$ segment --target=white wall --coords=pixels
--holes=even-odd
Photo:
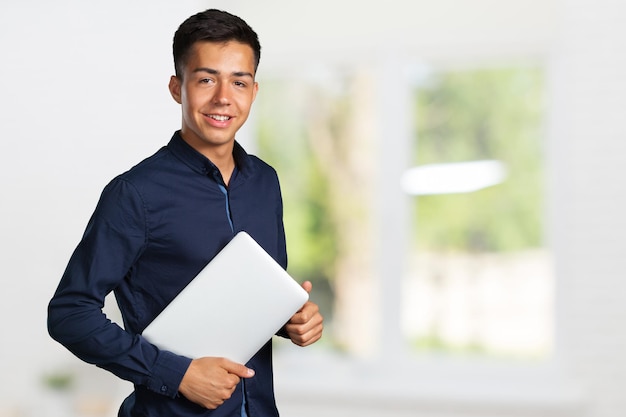
[[[555,252],[557,283],[557,355],[574,380],[579,381],[589,401],[589,415],[596,417],[623,416],[626,408],[626,398],[623,394],[626,383],[626,333],[622,325],[626,320],[626,256],[626,216],[626,125],[623,118],[626,105],[626,7],[621,1],[566,1],[560,17],[560,36],[552,61],[551,144],[551,203],[552,245]]]

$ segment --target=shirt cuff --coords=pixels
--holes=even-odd
[[[178,389],[183,377],[191,363],[192,359],[182,356],[180,356],[168,351],[161,351],[158,357],[151,377],[148,382],[147,387],[151,391],[173,398],[178,397]]]

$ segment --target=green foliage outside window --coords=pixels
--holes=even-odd
[[[263,80],[263,96],[257,99],[255,106],[259,122],[258,141],[259,155],[277,169],[281,183],[284,203],[284,220],[286,229],[290,272],[300,280],[311,280],[314,284],[314,291],[325,292],[328,299],[329,283],[336,256],[334,229],[330,221],[327,185],[329,180],[324,173],[324,168],[314,156],[309,144],[303,116],[307,100],[306,89],[285,81]],[[331,302],[329,298],[322,307],[328,310]],[[325,294],[318,294],[318,299]]]
[[[445,251],[509,251],[542,246],[542,145],[543,81],[541,68],[515,68],[448,72],[436,73],[416,90],[416,151],[415,162],[419,165],[489,159],[504,161],[508,169],[508,177],[504,183],[472,193],[464,194],[419,196],[415,205],[418,246],[422,250]]]

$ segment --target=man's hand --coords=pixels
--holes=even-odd
[[[254,376],[254,371],[241,364],[236,363],[224,358],[204,357],[192,361],[183,378],[179,387],[179,392],[187,399],[208,409],[215,409],[230,398],[241,378],[249,378]]]
[[[323,331],[323,318],[319,311],[319,307],[314,303],[308,300],[300,310],[293,315],[284,328],[287,335],[294,344],[301,346],[307,346],[314,343],[320,339]],[[301,285],[309,294],[313,286],[311,282],[307,281]]]

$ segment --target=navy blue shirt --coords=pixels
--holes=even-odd
[[[278,179],[274,169],[256,157],[247,154],[237,142],[233,150],[237,170],[226,188],[218,169],[210,161],[187,144],[177,131],[167,146],[110,182],[105,188],[80,242],[74,252],[48,308],[48,328],[51,336],[84,361],[97,365],[134,384],[136,389],[124,403],[120,414],[124,416],[204,416],[211,417],[240,416],[244,394],[250,417],[277,416],[273,388],[271,339],[247,364],[255,371],[255,376],[240,383],[230,399],[215,410],[207,410],[183,398],[177,390],[192,359],[156,348],[140,335],[142,331],[238,231],[246,231],[285,269],[287,260],[282,214],[282,201]],[[123,327],[109,320],[102,311],[105,297],[113,290],[123,318]],[[194,322],[180,324],[194,331]],[[233,302],[233,309],[246,308]]]

